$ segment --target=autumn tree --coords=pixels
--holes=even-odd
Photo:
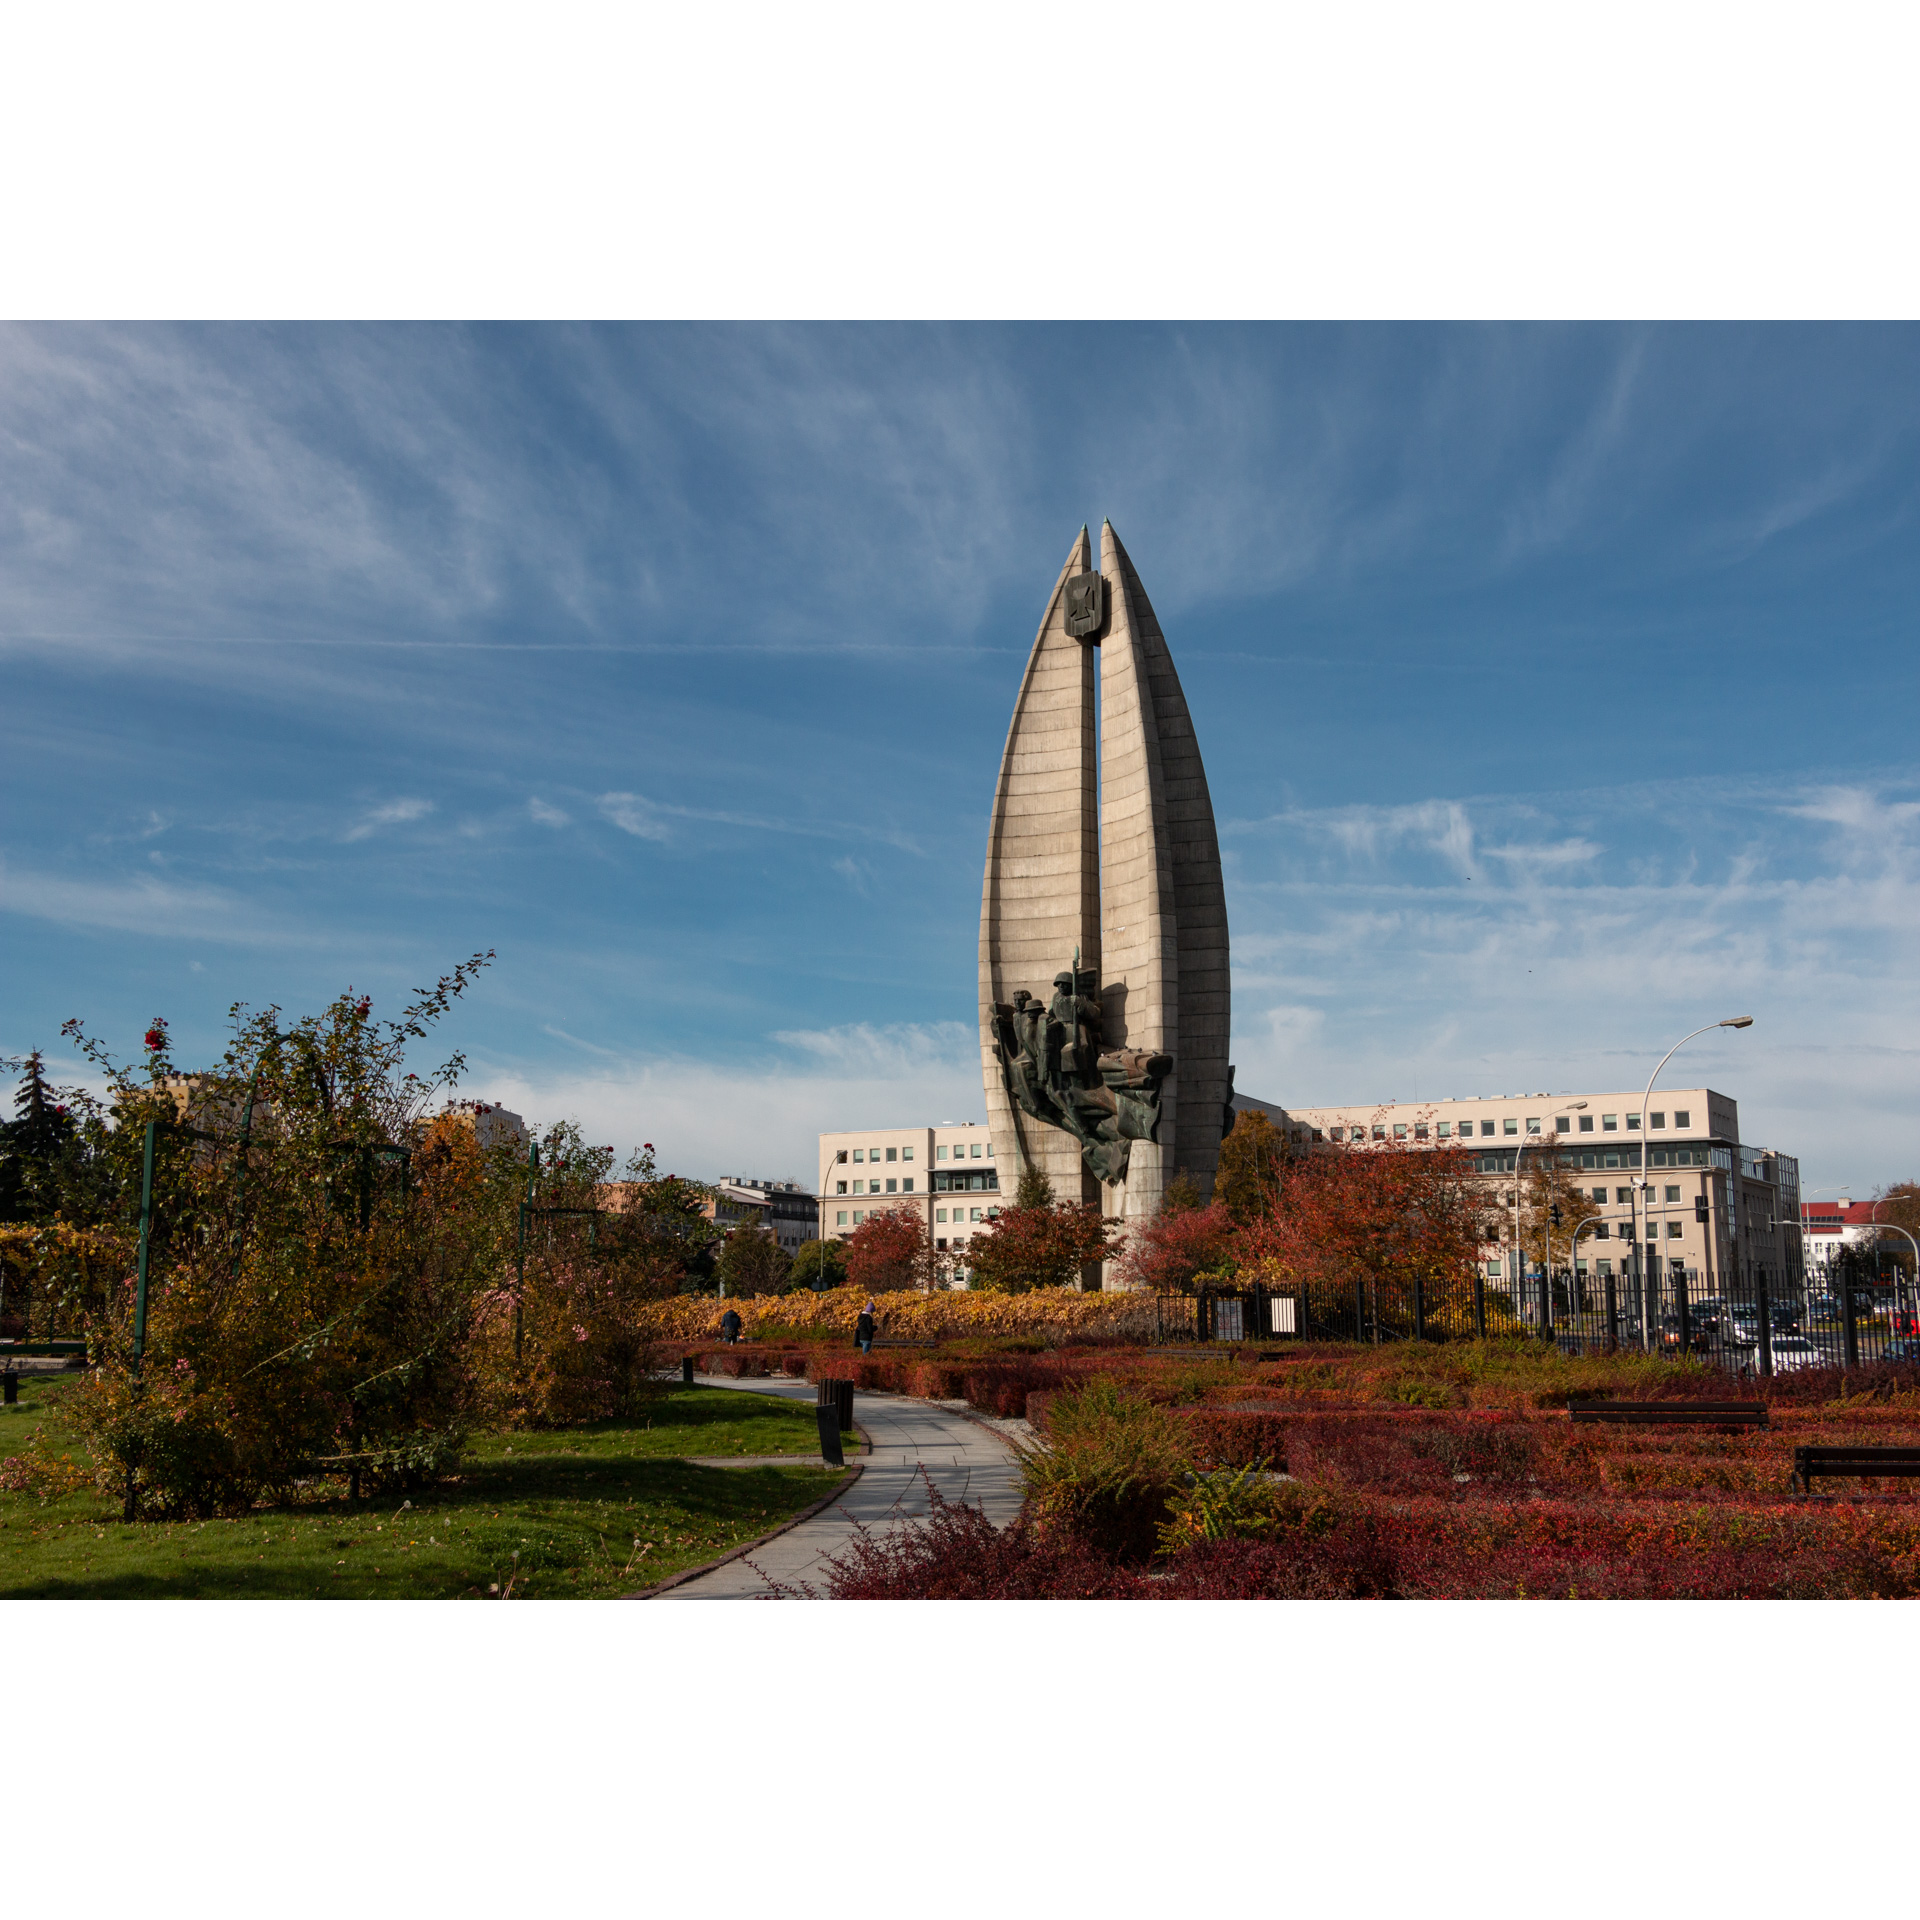
[[[1018,1292],[1073,1284],[1087,1267],[1114,1257],[1123,1244],[1095,1206],[1052,1202],[1024,1205],[1017,1203],[1000,1211],[983,1232],[972,1237],[966,1251],[972,1290],[996,1292]]]
[[[1272,1288],[1304,1284],[1346,1295],[1357,1285],[1370,1289],[1378,1314],[1408,1315],[1416,1281],[1424,1285],[1430,1303],[1455,1284],[1469,1282],[1487,1227],[1485,1201],[1472,1154],[1456,1149],[1374,1144],[1362,1148],[1291,1157],[1284,1166],[1272,1212],[1239,1232],[1242,1273]]]
[[[943,1267],[925,1220],[917,1210],[901,1207],[870,1212],[845,1243],[845,1270],[849,1284],[872,1293],[908,1290],[931,1290],[942,1281]]]
[[[1528,1162],[1520,1186],[1520,1225],[1526,1265],[1545,1254],[1550,1233],[1555,1270],[1570,1265],[1574,1236],[1581,1226],[1600,1215],[1602,1209],[1579,1183],[1574,1170],[1556,1164],[1557,1156],[1545,1151]],[[1511,1204],[1503,1210],[1502,1222],[1510,1231],[1512,1223]]]
[[[1164,1191],[1157,1212],[1162,1217],[1186,1211],[1195,1211],[1205,1206],[1206,1202],[1193,1178],[1186,1168],[1180,1166]]]
[[[826,1291],[848,1283],[845,1245],[837,1240],[811,1239],[801,1244],[795,1255],[789,1278],[790,1289]]]
[[[784,1292],[790,1283],[791,1262],[768,1227],[759,1221],[745,1221],[733,1229],[719,1255],[716,1270],[724,1294],[740,1297]]]
[[[1250,1109],[1239,1112],[1233,1128],[1221,1144],[1214,1190],[1214,1200],[1225,1207],[1236,1223],[1247,1224],[1269,1212],[1279,1188],[1281,1171],[1288,1157],[1288,1142],[1264,1112]]]
[[[1238,1224],[1224,1205],[1162,1209],[1152,1221],[1132,1232],[1117,1276],[1121,1286],[1159,1292],[1186,1292],[1198,1282],[1231,1285],[1239,1265]]]

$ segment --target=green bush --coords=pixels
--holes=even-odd
[[[1078,1390],[1059,1393],[1049,1404],[1046,1421],[1051,1445],[1022,1450],[1021,1468],[1031,1520],[1039,1533],[1069,1537],[1094,1550],[1124,1561],[1145,1561],[1153,1555],[1172,1500],[1189,1480],[1191,1467],[1179,1416],[1106,1378],[1097,1378]]]

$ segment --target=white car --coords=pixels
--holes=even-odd
[[[1826,1364],[1825,1357],[1810,1339],[1800,1334],[1774,1335],[1770,1343],[1773,1369],[1776,1374]]]

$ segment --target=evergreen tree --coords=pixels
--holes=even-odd
[[[1284,1137],[1264,1113],[1249,1108],[1239,1113],[1234,1128],[1222,1143],[1214,1197],[1240,1225],[1249,1224],[1272,1210],[1288,1148]]]
[[[1051,1207],[1055,1201],[1055,1194],[1048,1176],[1037,1164],[1030,1163],[1021,1171],[1013,1205],[1018,1208]]]
[[[1177,1169],[1173,1180],[1164,1191],[1158,1215],[1163,1218],[1201,1209],[1205,1204],[1196,1184],[1187,1170],[1183,1167]]]
[[[0,1125],[0,1222],[15,1223],[45,1218],[61,1211],[61,1198],[79,1144],[77,1123],[59,1091],[46,1080],[41,1052],[35,1049],[21,1065],[25,1069],[15,1097],[15,1120]]]

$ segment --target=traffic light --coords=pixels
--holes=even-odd
[[[1695,1216],[1696,1222],[1703,1225],[1708,1224],[1710,1216],[1709,1211],[1709,1203],[1705,1196],[1697,1196],[1695,1203]]]
[[[1557,1204],[1552,1204],[1549,1210],[1550,1224],[1557,1229],[1562,1223],[1562,1208]]]

